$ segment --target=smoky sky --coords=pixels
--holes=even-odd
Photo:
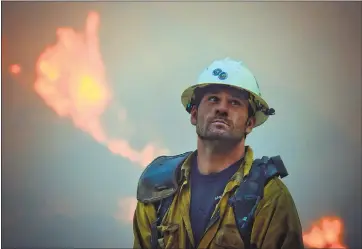
[[[107,76],[115,101],[127,111],[127,121],[123,126],[111,121],[106,124],[111,134],[123,136],[136,148],[142,148],[148,141],[156,141],[176,155],[196,148],[195,130],[180,102],[181,92],[195,82],[199,73],[214,60],[227,57],[243,61],[257,77],[263,96],[277,112],[263,126],[256,128],[246,140],[258,156],[281,155],[290,174],[285,181],[293,196],[305,231],[316,220],[325,215],[340,216],[345,224],[345,242],[350,247],[360,247],[361,219],[361,23],[361,2],[194,2],[122,2],[2,2],[2,242],[4,247],[130,247],[132,243],[132,224],[114,217],[119,208],[118,203],[122,198],[135,197],[137,182],[143,168],[113,153],[98,143],[87,133],[75,127],[69,119],[57,116],[34,91],[35,63],[46,47],[56,41],[56,28],[69,27],[82,31],[89,10],[100,14],[100,45]],[[8,67],[14,63],[20,63],[22,82],[9,74]],[[111,111],[103,118],[113,120]]]

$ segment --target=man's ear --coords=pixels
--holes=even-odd
[[[256,120],[255,116],[251,116],[253,117],[248,118],[248,120],[246,124],[246,130],[245,130],[248,135],[251,132],[255,125],[256,121]]]
[[[192,125],[196,126],[197,120],[197,109],[195,105],[194,105],[191,110],[190,115],[190,121]]]

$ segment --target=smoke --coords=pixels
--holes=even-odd
[[[130,223],[132,222],[137,203],[137,199],[132,197],[126,197],[128,198],[123,198],[119,199],[118,204],[118,209],[114,216],[115,219],[125,223]]]
[[[159,155],[165,155],[170,153],[168,149],[158,146],[156,142],[148,142],[141,151],[133,148],[129,140],[111,135],[112,131],[108,127],[104,117],[106,113],[114,117],[113,122],[119,123],[119,128],[132,126],[127,116],[127,109],[118,105],[113,98],[111,85],[107,79],[105,66],[100,52],[98,32],[100,21],[99,15],[92,11],[87,18],[85,27],[83,32],[78,32],[71,28],[58,28],[56,34],[56,43],[49,46],[40,54],[36,64],[36,79],[34,85],[34,90],[44,102],[51,109],[60,117],[70,119],[75,127],[90,135],[93,139],[107,147],[109,151],[143,167]],[[340,238],[344,228],[341,220],[323,217],[321,221],[314,222],[304,235],[306,246],[316,248],[336,247],[345,248]],[[133,196],[118,200],[117,211],[113,217],[119,221],[128,223],[132,220],[137,201]],[[71,206],[60,203],[50,203],[50,207],[56,213],[71,213]],[[24,72],[20,64],[14,64],[8,70],[14,77]]]

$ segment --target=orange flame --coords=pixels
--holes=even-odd
[[[20,73],[21,72],[21,68],[19,64],[14,64],[10,66],[9,69],[10,73],[14,75],[16,75]]]
[[[323,217],[312,225],[311,229],[303,234],[303,240],[306,247],[311,248],[339,248],[344,249],[348,248],[342,243],[342,237],[343,225],[342,221],[338,218],[334,217]]]
[[[108,147],[110,151],[128,159],[133,162],[145,166],[156,157],[162,154],[168,154],[168,149],[159,149],[153,143],[147,144],[142,151],[138,151],[132,148],[128,141],[116,138],[108,137],[107,133],[101,121],[102,114],[105,112],[112,100],[112,96],[110,87],[106,80],[105,68],[99,48],[98,30],[100,21],[99,15],[95,12],[91,12],[87,17],[85,31],[84,33],[76,32],[70,28],[58,28],[56,33],[57,35],[57,43],[49,47],[40,55],[36,65],[36,72],[37,76],[34,87],[39,96],[44,100],[46,104],[56,112],[58,116],[71,118],[75,126],[90,134],[96,141],[101,143]],[[13,65],[11,71],[14,74],[20,71],[20,65]],[[125,109],[118,113],[126,113]]]

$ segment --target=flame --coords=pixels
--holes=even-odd
[[[106,79],[106,75],[105,68],[100,51],[99,46],[98,30],[100,21],[99,15],[95,12],[88,13],[84,32],[76,32],[70,28],[58,28],[56,32],[57,39],[56,43],[46,48],[40,55],[36,64],[36,79],[34,85],[35,92],[44,100],[45,104],[55,112],[59,117],[72,119],[74,126],[89,134],[98,142],[106,146],[112,153],[117,154],[129,160],[142,166],[145,166],[156,157],[160,155],[164,155],[169,153],[168,149],[158,148],[155,144],[151,142],[146,145],[143,150],[136,150],[131,146],[129,141],[109,136],[102,122],[102,116],[113,102],[111,89]],[[118,209],[115,218],[124,222],[128,222],[132,221],[133,215],[137,202],[136,198],[130,197],[118,200]],[[121,108],[115,112],[115,121],[122,123],[127,122],[127,109]],[[9,67],[9,72],[14,76],[22,73],[20,64],[14,64]],[[23,78],[15,78],[19,81]]]
[[[58,28],[56,32],[57,42],[52,45],[47,47],[39,57],[36,64],[36,78],[34,86],[35,91],[44,101],[58,116],[63,117],[70,118],[75,126],[91,135],[96,141],[103,144],[112,152],[142,166],[145,166],[156,157],[160,155],[169,153],[168,149],[158,148],[154,143],[150,143],[145,146],[143,150],[137,150],[133,148],[127,140],[118,138],[110,137],[102,122],[102,116],[113,102],[111,89],[106,79],[105,67],[102,58],[99,47],[98,31],[100,20],[98,13],[94,12],[90,12],[87,17],[85,28],[84,32],[77,32],[70,28]],[[122,108],[114,115],[117,122],[125,122],[127,118],[127,111]],[[11,74],[16,75],[21,72],[21,68],[19,64],[15,64],[10,66],[9,70]]]
[[[335,217],[322,217],[321,219],[313,223],[311,229],[303,234],[303,240],[306,247],[311,248],[337,248],[346,249],[347,247],[343,244],[342,239],[343,223],[339,218]]]
[[[21,72],[21,68],[19,64],[14,64],[10,66],[9,69],[10,73],[14,75],[20,74]]]

